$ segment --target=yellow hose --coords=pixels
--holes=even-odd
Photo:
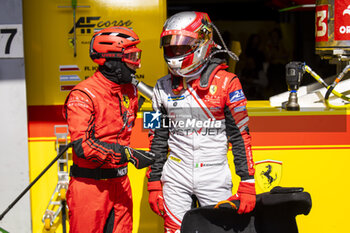
[[[330,92],[332,93],[337,97],[349,102],[350,102],[350,98],[334,90],[335,85],[337,85],[348,71],[350,70],[350,66],[345,67],[345,68],[342,72],[335,80],[332,85],[327,85],[327,84],[317,73],[312,70],[309,66],[305,65],[305,71],[307,71],[313,78],[327,89],[333,88],[334,89]],[[330,103],[328,98],[325,98],[325,103],[327,107],[337,109],[345,109],[350,108],[350,103],[342,105],[334,105]]]

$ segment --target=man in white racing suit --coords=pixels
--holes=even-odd
[[[182,219],[185,213],[191,208],[194,194],[201,206],[212,205],[224,200],[240,200],[240,207],[237,213],[247,213],[253,210],[255,205],[255,199],[254,165],[251,148],[251,138],[248,127],[249,120],[246,107],[247,101],[245,97],[239,80],[235,74],[227,72],[225,61],[212,56],[220,47],[213,42],[213,25],[206,13],[198,12],[181,12],[170,17],[165,23],[161,37],[161,45],[164,50],[164,57],[168,65],[170,74],[158,80],[154,89],[153,104],[155,114],[161,115],[160,127],[150,131],[150,147],[152,152],[160,156],[147,172],[149,197],[149,202],[153,211],[164,218],[164,224],[165,232],[180,232]],[[241,179],[236,195],[232,194],[232,179],[227,157],[229,142],[232,146],[236,173]]]

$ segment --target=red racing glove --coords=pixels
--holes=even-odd
[[[148,182],[148,186],[147,190],[149,191],[149,198],[148,200],[151,208],[157,215],[162,216],[163,216],[164,212],[164,200],[162,192],[162,186],[160,181],[151,181],[153,182]]]
[[[255,183],[244,182],[240,182],[238,189],[236,194],[232,196],[227,200],[231,201],[234,200],[238,200],[240,201],[240,205],[238,210],[237,213],[241,214],[243,213],[247,213],[251,212],[254,208],[256,203],[256,198]]]

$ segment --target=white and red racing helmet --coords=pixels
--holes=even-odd
[[[210,54],[211,50],[215,45],[213,38],[213,30],[209,16],[205,13],[191,11],[193,12],[184,12],[178,13],[172,16],[165,22],[161,36],[161,42],[160,44],[164,51],[164,58],[168,65],[170,72],[178,76],[186,76],[198,70],[203,65]]]

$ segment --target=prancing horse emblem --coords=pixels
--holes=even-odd
[[[262,190],[262,191],[266,192],[270,191],[273,187],[278,186],[280,182],[282,174],[282,162],[278,161],[270,160],[266,160],[262,161],[259,161],[255,163],[256,167],[255,179]]]
[[[267,169],[266,171],[262,171],[261,174],[261,175],[266,177],[268,179],[268,183],[270,187],[272,183],[272,182],[277,179],[277,175],[276,173],[274,179],[271,175],[272,169],[272,167],[269,163],[266,167]]]
[[[127,95],[123,95],[123,103],[126,108],[129,108],[130,104],[130,101],[128,96]]]

